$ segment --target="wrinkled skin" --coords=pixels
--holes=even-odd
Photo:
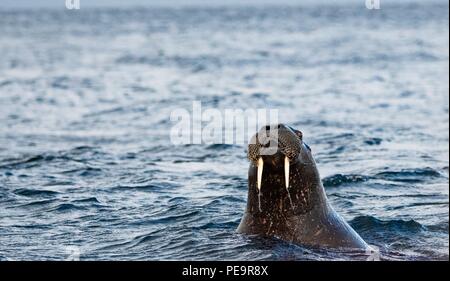
[[[263,127],[252,139],[253,143],[249,145],[248,157],[250,161],[248,176],[248,192],[247,207],[237,231],[240,233],[253,234],[276,237],[283,240],[303,245],[336,248],[365,250],[368,246],[363,240],[333,209],[327,200],[317,168],[310,149],[303,141],[303,137],[301,132],[281,124],[273,127],[278,129],[278,139],[269,133],[267,127]],[[259,155],[260,148],[264,146],[263,142],[269,140],[278,141],[278,148],[274,155]],[[259,157],[264,161],[260,192],[257,186],[257,170]],[[289,189],[286,188],[285,179],[284,160],[287,155],[290,163],[289,171]]]

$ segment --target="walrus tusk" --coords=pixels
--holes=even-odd
[[[257,175],[257,185],[258,191],[261,191],[261,186],[263,170],[264,163],[262,158],[261,156],[258,160]]]
[[[289,175],[290,165],[289,158],[287,157],[285,157],[284,169],[285,171],[285,184],[287,190],[289,187]]]
[[[287,157],[285,157],[284,170],[285,168],[285,185],[288,196],[292,210],[294,210],[294,205],[291,198],[289,190],[289,175],[290,165],[289,158]]]

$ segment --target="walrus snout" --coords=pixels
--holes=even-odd
[[[264,126],[252,137],[248,146],[248,159],[255,164],[257,164],[261,157],[266,161],[271,162],[275,164],[279,163],[279,158],[283,155],[292,161],[296,159],[300,153],[302,145],[302,134],[301,132],[283,124],[278,124],[274,125],[270,125]]]
[[[290,167],[292,163],[296,163],[301,151],[302,143],[302,134],[301,132],[283,124],[278,124],[274,125],[269,125],[262,127],[258,133],[253,136],[248,146],[248,158],[253,164],[257,166],[257,186],[260,191],[263,171],[265,165],[269,165],[271,170],[284,170],[286,188],[289,188],[289,177]]]

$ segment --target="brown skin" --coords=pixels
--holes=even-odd
[[[280,123],[278,133],[279,145],[275,155],[260,155],[254,147],[249,147],[249,158],[251,162],[248,174],[248,192],[247,207],[237,231],[238,233],[253,234],[275,237],[291,242],[308,246],[316,246],[347,249],[358,249],[363,250],[367,249],[367,245],[359,235],[336,213],[328,202],[316,165],[309,148],[302,142],[302,133]],[[264,161],[264,166],[260,195],[257,186],[257,160],[261,156]],[[289,193],[285,187],[284,162],[285,155],[289,155],[290,162]],[[266,127],[263,127],[257,135],[266,134]],[[262,147],[258,142],[256,148]],[[287,147],[296,146],[297,148]]]

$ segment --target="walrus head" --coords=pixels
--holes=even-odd
[[[303,135],[301,131],[292,128],[283,124],[277,124],[278,125],[264,126],[251,139],[248,148],[248,159],[250,160],[249,177],[249,181],[248,212],[278,214],[300,214],[308,211],[312,207],[312,203],[314,192],[314,184],[320,183],[320,178],[316,168],[309,146],[303,142]]]

